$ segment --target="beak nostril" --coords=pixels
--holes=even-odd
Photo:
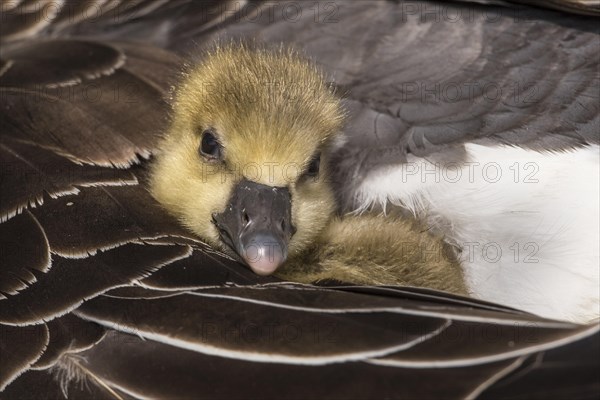
[[[286,229],[286,223],[285,219],[282,219],[281,222],[281,228],[284,233]]]
[[[242,221],[244,226],[247,226],[249,224],[250,220],[248,215],[244,209],[242,212]]]

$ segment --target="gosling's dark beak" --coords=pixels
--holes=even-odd
[[[223,242],[233,249],[257,275],[270,275],[286,261],[289,240],[296,231],[291,222],[291,196],[287,188],[269,186],[249,181],[244,179],[235,187],[225,211],[218,214],[213,214],[213,222],[219,231]]]

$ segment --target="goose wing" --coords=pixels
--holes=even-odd
[[[162,15],[178,15],[190,5],[157,1],[117,3],[133,13],[111,33],[101,30],[113,21],[85,28],[85,17],[59,18],[64,8],[52,13],[55,23],[38,22],[32,2],[7,2],[7,9],[26,15],[1,29],[12,29],[2,53],[0,154],[2,158],[1,183],[0,266],[0,386],[3,398],[174,398],[280,397],[285,392],[291,397],[410,397],[547,396],[592,397],[599,392],[597,352],[600,346],[598,326],[583,327],[544,319],[498,306],[429,291],[405,288],[294,285],[256,276],[242,266],[206,246],[163,213],[144,188],[145,169],[168,111],[168,88],[181,63],[175,54],[155,47],[115,42],[115,32],[152,32],[144,22]],[[177,29],[170,18],[164,24],[179,35],[211,39],[215,31],[234,28],[230,20],[207,18],[206,27],[185,19],[190,26]],[[60,35],[82,34],[76,39],[41,40],[34,36],[45,33]],[[116,2],[99,1],[76,7],[80,15],[93,4],[114,9]]]
[[[379,169],[404,163],[409,156],[454,162],[466,161],[465,144],[508,145],[545,152],[563,151],[600,142],[598,58],[600,32],[596,18],[546,11],[523,6],[506,7],[507,2],[488,2],[439,4],[427,2],[357,2],[298,4],[294,9],[267,5],[252,15],[209,33],[209,37],[224,40],[232,38],[254,37],[264,42],[289,43],[304,50],[328,71],[345,97],[350,119],[345,132],[347,140],[339,148],[332,163],[336,171],[335,181],[347,204],[353,200],[354,191],[369,174]],[[558,7],[579,7],[597,13],[595,2],[543,2]]]

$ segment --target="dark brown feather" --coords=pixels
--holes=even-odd
[[[46,273],[37,275],[36,283],[14,295],[0,301],[0,323],[19,325],[31,324],[53,319],[70,311],[86,300],[115,287],[130,285],[166,264],[189,254],[189,248],[182,246],[146,246],[138,244],[126,244],[115,249],[102,252],[93,257],[80,259],[70,259],[54,256],[51,269]]]
[[[26,212],[0,225],[0,241],[2,245],[0,253],[0,288],[0,300],[9,295],[12,295],[34,283],[36,278],[32,271],[46,273],[50,266],[50,254],[47,239],[39,223],[32,214],[26,211]]]
[[[52,320],[47,325],[49,332],[49,342],[42,356],[32,365],[32,369],[40,370],[49,368],[55,365],[62,356],[67,353],[76,353],[91,347],[103,338],[105,331],[101,326],[79,319],[72,314],[68,314],[62,317]]]
[[[129,185],[137,183],[137,178],[128,170],[104,168],[78,165],[60,156],[53,151],[40,147],[41,143],[33,143],[29,141],[13,140],[0,135],[1,140],[0,145],[0,183],[2,187],[0,194],[0,221],[7,220],[27,209],[42,205],[44,201],[62,196],[78,193],[80,187],[112,185]],[[7,133],[13,128],[6,126],[2,133]]]
[[[36,325],[24,327],[17,327],[0,324],[0,352],[2,355],[2,366],[0,369],[0,391],[21,374],[29,369],[30,365],[40,358],[49,341],[48,329],[45,324]]]

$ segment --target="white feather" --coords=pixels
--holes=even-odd
[[[431,227],[443,233],[448,241],[462,249],[460,257],[469,289],[474,297],[510,306],[546,317],[581,322],[596,320],[600,317],[600,246],[599,185],[600,153],[597,145],[565,152],[543,153],[515,147],[466,144],[469,162],[460,164],[437,164],[413,156],[408,163],[372,172],[355,193],[361,211],[375,204],[384,205],[388,202],[405,207],[418,217],[426,219]]]

